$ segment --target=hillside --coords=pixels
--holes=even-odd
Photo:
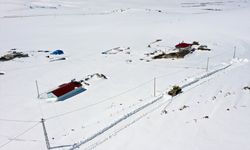
[[[51,148],[57,149],[107,149],[112,150],[151,149],[171,149],[175,150],[188,149],[238,149],[245,150],[249,149],[250,135],[250,89],[250,62],[250,22],[249,18],[250,0],[221,1],[191,0],[186,1],[180,0],[139,0],[135,1],[131,0],[94,0],[90,1],[80,0],[0,0],[0,57],[14,51],[25,53],[28,57],[17,58],[7,61],[0,61],[0,149],[6,150],[25,149],[31,149],[42,150],[46,148],[41,120],[44,117]],[[41,96],[62,84],[70,82],[72,79],[83,80],[89,83],[84,85],[85,91],[63,101],[55,101],[51,99],[41,99]],[[196,40],[200,45],[206,45],[211,51],[202,51],[197,49],[198,46],[192,45],[196,49],[188,54],[184,58],[162,59],[151,59],[154,54],[176,52],[175,45],[182,42],[191,43]],[[183,86],[183,92],[172,99],[167,93],[175,85]],[[65,54],[56,56],[49,53],[59,49]],[[96,75],[104,74],[107,80]],[[37,81],[40,99],[37,92],[36,83]]]

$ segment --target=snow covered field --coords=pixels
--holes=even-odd
[[[187,149],[246,150],[250,149],[250,90],[245,87],[250,87],[250,18],[250,0],[221,1],[211,0],[134,0],[94,0],[90,1],[84,0],[0,0],[0,57],[12,48],[30,55],[26,58],[17,58],[10,61],[0,61],[0,90],[0,149],[7,150],[25,149],[34,150],[42,150],[46,148],[41,120],[44,117],[51,148],[56,149],[76,149],[131,150],[135,149],[158,150],[165,149],[178,150]],[[87,90],[67,100],[55,102],[37,98],[36,80],[41,94],[73,79],[80,80],[93,73],[103,73],[108,79],[94,79],[89,81],[90,85],[86,86]],[[189,42],[197,41],[201,44],[207,45],[212,51],[195,51],[182,59],[168,59],[152,60],[144,54],[160,50],[170,53],[174,46],[182,41]],[[53,61],[45,56],[50,54],[43,51],[51,51],[56,49],[63,49],[66,60]],[[174,85],[186,85],[181,94],[173,98],[166,93]],[[123,51],[111,51],[115,54],[102,54],[104,52],[120,46]],[[158,39],[162,41],[147,46]],[[208,71],[206,68],[208,56],[209,60]],[[234,49],[236,51],[234,60]]]

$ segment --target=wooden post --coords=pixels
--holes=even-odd
[[[39,98],[40,92],[39,94],[39,89],[37,80],[35,81],[36,83],[37,94],[37,98]]]
[[[234,51],[233,58],[235,58],[236,54],[236,46],[234,46]]]
[[[209,58],[208,56],[207,61],[206,72],[208,71],[209,62]]]
[[[43,128],[43,130],[45,138],[46,146],[48,150],[50,150],[50,144],[48,136],[45,125],[45,121],[42,117],[41,120],[41,121]]]
[[[156,95],[156,78],[154,78],[154,98]]]

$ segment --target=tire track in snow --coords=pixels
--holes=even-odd
[[[98,132],[89,137],[84,140],[77,143],[73,144],[72,148],[69,149],[72,150],[73,150],[80,147],[82,145],[92,140],[98,136],[102,135],[102,134],[110,129],[121,122],[125,120],[131,116],[137,113],[147,107],[155,103],[164,97],[162,96],[164,95],[161,95],[152,101],[140,107],[129,113],[128,113],[122,117],[112,123],[108,126],[104,128]]]
[[[113,132],[108,136],[106,138],[102,139],[87,147],[86,150],[91,150],[95,148],[101,144],[105,142],[115,136],[120,132],[127,128],[135,123],[149,114],[153,112],[158,109],[165,104],[166,104],[165,100],[163,103],[161,103],[155,107],[144,113],[134,119],[129,123],[119,128]],[[170,99],[166,99],[171,101],[168,101],[168,105],[170,105],[172,101],[173,100],[169,98]]]

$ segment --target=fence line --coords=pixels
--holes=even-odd
[[[102,135],[102,134],[110,129],[121,122],[125,120],[131,116],[137,113],[147,107],[155,103],[159,100],[163,98],[163,95],[159,96],[161,97],[158,97],[152,101],[138,108],[133,111],[128,113],[122,117],[118,119],[112,123],[108,126],[104,128],[98,132],[94,134],[88,138],[84,140],[79,142],[80,143],[75,143],[70,150],[73,150],[80,147],[82,145],[92,140],[98,136]]]

